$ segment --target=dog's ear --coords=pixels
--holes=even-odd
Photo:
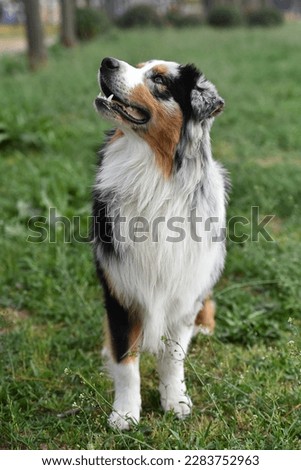
[[[191,103],[194,115],[197,120],[202,121],[216,116],[220,114],[224,107],[224,101],[219,95],[216,89],[212,83],[205,79],[206,78],[202,75],[196,84],[191,93]]]

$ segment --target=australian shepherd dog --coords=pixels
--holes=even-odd
[[[214,302],[208,297],[223,268],[225,256],[225,214],[227,183],[226,171],[212,158],[209,133],[214,119],[222,110],[225,104],[216,89],[194,65],[184,65],[158,60],[151,60],[134,67],[123,61],[108,57],[102,60],[99,75],[101,92],[95,100],[95,107],[99,114],[114,124],[114,130],[108,133],[100,155],[93,195],[93,218],[92,237],[97,272],[103,288],[107,322],[107,336],[104,348],[109,370],[114,382],[115,398],[109,420],[110,425],[121,430],[127,429],[139,421],[141,408],[139,354],[144,350],[156,353],[158,362],[159,388],[162,407],[166,411],[173,411],[179,419],[191,414],[192,403],[187,391],[184,376],[184,359],[192,336],[199,330],[209,333],[214,329]]]

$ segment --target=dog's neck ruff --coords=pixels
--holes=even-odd
[[[197,186],[201,186],[205,182],[207,173],[213,163],[210,145],[209,131],[200,126],[187,126],[185,138],[184,136],[176,151],[180,153],[181,165],[177,164],[176,155],[166,156],[173,159],[173,167],[170,177],[166,178],[157,163],[155,152],[142,137],[130,131],[122,133],[116,138],[110,136],[101,153],[102,160],[96,181],[96,189],[104,195],[113,193],[120,196],[121,200],[129,202],[134,200],[138,203],[137,207],[140,213],[152,200],[154,215],[159,208],[154,202],[154,196],[157,192],[160,196],[159,203],[172,199],[181,194],[181,199],[184,200],[193,194]]]

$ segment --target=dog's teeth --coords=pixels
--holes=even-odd
[[[112,93],[108,98],[108,101],[111,102],[114,96]]]

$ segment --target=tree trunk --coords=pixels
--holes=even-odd
[[[32,70],[35,70],[44,64],[47,60],[47,54],[44,42],[42,23],[40,13],[40,9],[39,0],[24,0],[24,4],[26,21],[26,30],[28,50],[29,65]]]
[[[105,9],[109,18],[114,18],[115,16],[115,0],[105,0]]]
[[[76,43],[75,26],[75,4],[74,0],[61,0],[61,43],[66,47],[74,47]]]
[[[202,3],[203,12],[206,19],[208,15],[211,10],[215,5],[213,4],[215,3],[214,0],[201,0],[201,5]]]

